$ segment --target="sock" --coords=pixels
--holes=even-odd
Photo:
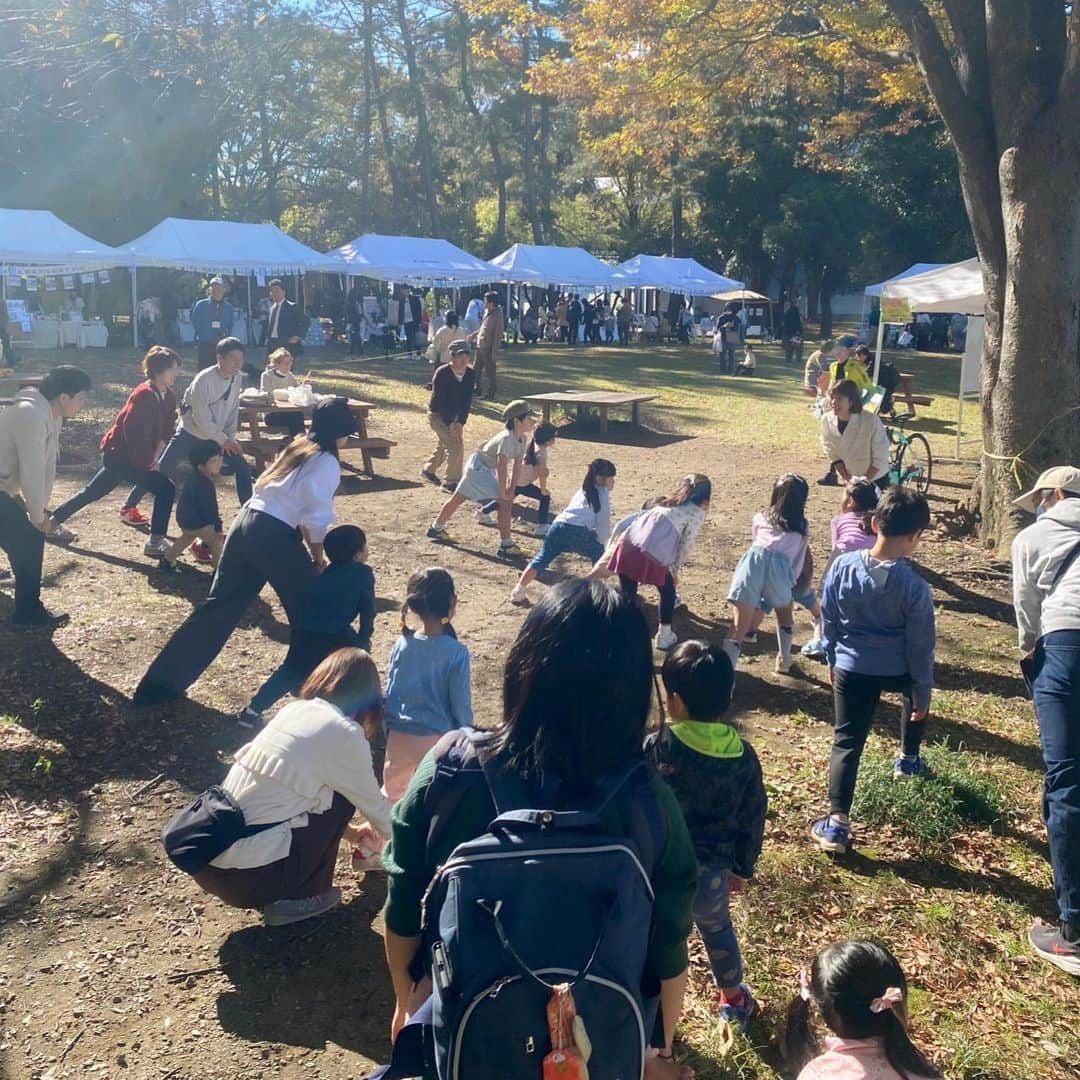
[[[814,636],[817,641],[823,641],[823,621],[819,616],[819,619],[814,622]]]
[[[659,626],[659,634],[663,635],[671,633],[671,624],[662,624],[662,622]]]
[[[741,653],[741,645],[731,639],[727,639],[722,642],[722,648],[729,658],[733,667],[737,667]]]
[[[720,988],[721,999],[726,1003],[733,1006],[738,1006],[743,1003],[745,996],[744,992],[740,986],[737,990],[731,991]]]
[[[794,626],[783,626],[777,625],[777,635],[778,647],[782,657],[786,662],[792,659],[792,648],[794,636]]]

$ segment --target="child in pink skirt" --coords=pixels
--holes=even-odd
[[[458,641],[451,622],[458,603],[450,573],[434,566],[413,574],[408,581],[406,600],[402,608],[402,632],[392,648],[388,664],[385,721],[388,734],[382,788],[392,803],[400,800],[425,753],[448,731],[472,724],[470,660],[468,649]],[[414,630],[406,623],[410,613],[420,619],[422,628]]]
[[[907,983],[898,962],[888,949],[874,942],[846,940],[827,947],[815,957],[810,972],[801,974],[801,994],[789,1006],[784,1051],[791,1073],[800,1068],[797,1080],[928,1080],[942,1076],[914,1044],[907,1031]],[[812,1010],[816,1010],[833,1034],[825,1039],[823,1051],[812,1028]]]

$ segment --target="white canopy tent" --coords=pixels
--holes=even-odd
[[[274,225],[225,221],[166,218],[151,230],[120,248],[125,254],[124,265],[131,267],[132,310],[137,311],[137,267],[156,267],[207,273],[243,274],[248,280],[249,311],[251,298],[250,276],[300,275],[306,272],[349,273],[348,268],[341,262],[318,252],[294,239]],[[133,313],[133,335],[137,343],[137,321]]]
[[[519,284],[568,286],[585,288],[594,287],[607,287],[612,284],[612,267],[593,256],[580,247],[541,246],[517,243],[489,261],[498,269],[502,281]]]
[[[367,233],[328,253],[326,257],[350,266],[346,273],[388,281],[425,287],[454,288],[503,280],[502,271],[490,263],[473,256],[444,239],[386,235]]]
[[[875,383],[880,368],[885,322],[885,310],[892,305],[898,308],[901,315],[917,312],[962,314],[972,318],[985,315],[985,295],[981,270],[977,257],[964,261],[885,283],[882,292],[882,316],[879,320],[875,360]],[[957,459],[961,450],[963,404],[965,396],[977,396],[981,380],[979,374],[983,337],[983,326],[980,322],[976,331],[967,335],[961,367],[957,425]]]
[[[868,302],[872,297],[880,297],[884,288],[887,284],[940,269],[950,264],[920,263],[913,264],[895,276],[882,282],[866,286],[864,291],[860,321],[860,327],[864,327],[866,323]]]
[[[9,274],[24,267],[52,274],[70,274],[108,269],[126,264],[126,257],[120,250],[100,243],[74,229],[49,211],[0,208],[0,263],[5,269],[4,282]]]
[[[708,269],[693,259],[639,254],[615,267],[612,273],[612,284],[620,288],[638,288],[651,287],[673,293],[694,296],[711,296],[720,293],[744,289],[744,283],[724,276]]]

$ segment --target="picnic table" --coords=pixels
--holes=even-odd
[[[916,414],[916,405],[930,406],[933,402],[933,397],[926,395],[914,393],[913,387],[915,376],[911,373],[900,372],[899,377],[899,385],[894,393],[894,397],[899,396],[903,397],[910,412],[914,415]]]
[[[313,407],[284,404],[249,397],[242,398],[239,406],[237,440],[245,451],[255,459],[260,469],[265,468],[288,442],[290,438],[279,429],[266,427],[265,415],[273,412],[298,413],[310,420]],[[350,399],[347,405],[358,421],[358,434],[349,437],[346,448],[360,449],[363,465],[361,472],[371,477],[375,476],[373,458],[389,459],[391,448],[397,445],[393,440],[369,436],[367,429],[367,416],[376,407],[371,403]]]
[[[610,409],[629,406],[631,413],[631,423],[640,427],[640,404],[654,400],[659,395],[602,391],[561,391],[534,395],[524,395],[525,401],[541,404],[543,411],[543,420],[549,421],[553,405],[575,406],[579,423],[583,420],[585,407],[594,407],[599,409],[601,431],[606,433],[608,429]]]

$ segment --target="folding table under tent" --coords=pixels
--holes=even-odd
[[[985,313],[985,295],[981,269],[977,257],[884,283],[881,294],[883,311],[878,328],[875,362],[875,383],[879,372],[884,335],[884,307],[891,305],[901,305],[906,313],[920,312],[961,314],[970,317],[982,317]],[[962,430],[962,410],[965,397],[978,396],[981,386],[981,359],[984,323],[980,321],[967,336],[961,364],[961,374],[958,402],[956,457],[960,458]]]
[[[353,272],[341,261],[320,253],[296,240],[274,225],[225,221],[166,218],[151,230],[117,249],[123,253],[123,265],[131,268],[133,314],[137,308],[137,267],[167,268],[206,273],[242,274],[248,278],[249,313],[251,296],[250,276],[300,275],[306,272],[337,273]],[[133,334],[137,345],[137,321],[133,316]]]
[[[468,253],[444,239],[384,235],[368,233],[328,253],[326,257],[346,265],[345,274],[422,287],[457,288],[504,280],[501,269]]]

